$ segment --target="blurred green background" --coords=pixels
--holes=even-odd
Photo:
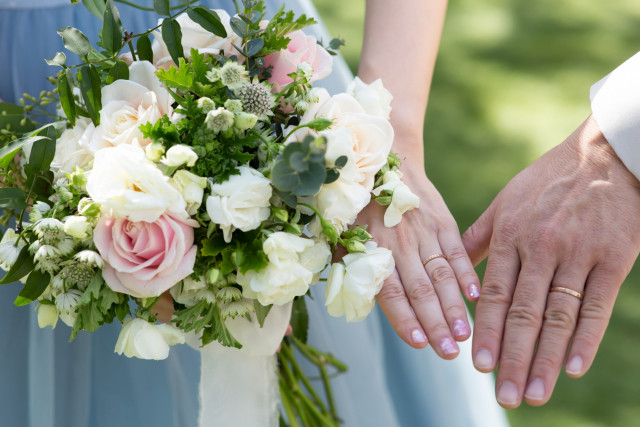
[[[640,3],[636,0],[599,1],[595,0],[459,0],[450,3],[430,97],[425,129],[425,163],[428,175],[440,190],[463,231],[472,224],[511,177],[544,152],[564,140],[590,113],[588,95],[590,85],[640,49]],[[540,408],[524,405],[508,413],[514,427],[543,426],[553,427],[640,426],[640,333],[640,269],[635,268],[620,292],[609,329],[591,370],[582,379],[572,380],[562,374],[550,403]],[[343,53],[352,69],[356,70],[361,44],[365,0],[315,0],[316,5],[333,35],[345,38],[348,42]],[[415,46],[408,40],[404,48],[410,51]]]

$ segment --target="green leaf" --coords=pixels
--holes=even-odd
[[[55,66],[66,67],[66,55],[62,52],[57,52],[53,58],[51,59],[45,59],[45,61],[48,65]]]
[[[299,184],[299,180],[298,176],[293,169],[288,166],[283,159],[278,159],[273,166],[271,173],[272,184],[277,189],[284,192],[290,192],[296,188]]]
[[[43,126],[17,140],[13,141],[5,147],[0,148],[0,168],[6,169],[17,153],[26,146],[31,145],[35,142],[42,139],[46,139],[49,137],[39,134],[51,127],[54,127],[62,122],[54,122]]]
[[[73,78],[70,70],[65,68],[59,75],[57,83],[58,92],[61,105],[64,112],[73,127],[75,124],[77,115],[75,101],[73,93]]]
[[[100,309],[104,312],[108,311],[114,304],[118,304],[120,300],[119,295],[112,290],[107,286],[103,287],[101,292],[102,296],[100,303]],[[96,274],[99,276],[101,274]]]
[[[178,65],[179,63],[179,69],[173,66],[168,70],[160,69],[157,71],[157,75],[160,80],[168,86],[183,91],[188,91],[191,87],[193,83],[193,76],[189,67],[184,58],[179,58]]]
[[[165,18],[162,23],[161,27],[162,33],[162,38],[165,43],[174,63],[179,64],[179,58],[184,56],[183,48],[181,43],[182,35],[180,26],[178,22],[170,18]]]
[[[101,274],[99,273],[94,276],[89,285],[83,293],[77,304],[78,306],[91,304],[90,301],[98,299],[104,280]]]
[[[27,118],[25,121],[25,114],[22,106],[6,103],[0,103],[0,129],[7,129],[7,125],[9,130],[16,132],[19,136],[34,129],[34,124]]]
[[[220,254],[224,248],[230,245],[225,242],[223,236],[220,234],[215,236],[211,239],[202,241],[202,245],[201,254],[204,256],[216,256]]]
[[[170,16],[171,14],[170,5],[170,1],[168,0],[154,0],[153,5],[154,8],[157,13],[162,16]]]
[[[70,26],[59,29],[57,32],[62,37],[64,46],[69,50],[74,53],[84,58],[86,58],[91,50],[91,45],[89,39],[79,30]]]
[[[193,71],[192,76],[192,80],[195,82],[207,82],[205,77],[208,67],[205,61],[205,55],[200,53],[195,49],[191,48],[191,67]]]
[[[39,172],[48,171],[51,163],[55,155],[56,147],[55,139],[52,139],[48,134],[47,138],[36,141],[32,146],[28,164],[24,167],[27,174],[34,174]],[[54,128],[49,128],[51,129],[55,132]],[[55,133],[52,136],[55,138]]]
[[[111,84],[116,81],[121,79],[124,80],[129,80],[129,67],[125,62],[120,60],[116,60],[115,64],[110,70],[106,80],[107,85]]]
[[[138,38],[137,45],[136,44],[137,50],[137,55],[139,60],[153,62],[153,56],[152,45],[149,36],[146,34]]]
[[[80,73],[81,78],[80,83],[80,87],[85,104],[87,108],[87,111],[91,119],[96,126],[99,125],[100,120],[99,113],[102,107],[101,102],[101,80],[95,66],[90,65],[81,68]]]
[[[256,317],[261,328],[264,326],[264,322],[273,305],[263,306],[257,299],[255,300],[254,301],[254,306]]]
[[[123,29],[119,12],[115,5],[113,0],[107,0],[106,7],[104,13],[103,25],[101,33],[102,42],[102,46],[109,51],[114,52],[119,51],[123,43]]]
[[[21,190],[17,188],[0,188],[0,209],[7,209],[20,210],[25,209],[28,205],[25,200],[26,200],[26,194]]]
[[[343,155],[343,156],[338,157],[335,161],[335,166],[339,168],[340,168],[344,167],[347,163],[348,161],[348,157]]]
[[[247,56],[254,56],[260,52],[264,46],[264,40],[261,38],[257,38],[255,39],[249,40],[247,44],[247,53],[246,51]]]
[[[339,178],[340,174],[336,169],[330,169],[326,171],[326,176],[324,182],[324,184],[330,184],[334,182]]]
[[[34,264],[32,255],[28,252],[28,246],[24,246],[15,262],[7,274],[0,280],[0,284],[7,284],[21,279],[31,272],[32,272],[35,266]]]
[[[306,344],[308,336],[309,318],[304,295],[294,300],[290,322],[295,337]]]
[[[14,301],[14,305],[19,306],[24,306],[36,300],[46,289],[50,282],[50,277],[49,273],[35,270],[29,276],[24,287]]]
[[[91,13],[97,17],[102,20],[104,15],[105,7],[105,0],[81,0],[85,6]]]
[[[201,5],[187,10],[188,16],[206,30],[222,38],[227,37],[227,32],[217,13]]]

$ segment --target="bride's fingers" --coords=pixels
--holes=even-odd
[[[475,271],[463,244],[458,230],[455,226],[450,230],[439,232],[438,238],[440,246],[455,274],[458,283],[467,300],[474,302],[478,300],[480,294],[479,285],[479,279]]]
[[[392,275],[385,282],[381,290],[376,298],[382,310],[393,328],[402,339],[414,348],[424,348],[428,343],[426,334],[414,314],[409,303],[408,299],[397,272],[395,269]]]
[[[422,262],[417,253],[403,255],[396,257],[396,267],[411,305],[431,344],[439,356],[446,359],[453,359],[459,354],[459,348],[453,338],[443,313],[438,295],[422,264]]]

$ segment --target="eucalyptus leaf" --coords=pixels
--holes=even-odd
[[[123,43],[123,29],[119,12],[115,5],[113,0],[107,0],[106,7],[104,13],[103,25],[101,33],[102,41],[102,46],[109,51],[114,52],[119,51]]]
[[[339,168],[340,168],[344,167],[347,163],[348,161],[348,157],[343,155],[343,156],[338,157],[335,161],[335,166]]]
[[[153,56],[152,45],[149,36],[146,34],[138,38],[137,45],[137,55],[139,60],[153,62]]]
[[[51,59],[45,59],[45,61],[48,65],[55,66],[66,67],[66,55],[62,52],[57,52],[53,58]]]
[[[2,279],[0,279],[0,284],[6,284],[14,282],[23,278],[33,270],[35,266],[33,262],[33,258],[28,249],[28,245],[25,245],[22,249],[18,257],[12,267]]]
[[[162,38],[166,45],[172,59],[177,65],[179,62],[179,58],[184,56],[181,40],[182,38],[182,34],[180,26],[178,22],[170,18],[165,18],[162,23],[161,27],[162,31]]]
[[[222,23],[220,18],[217,13],[203,6],[196,6],[195,8],[189,9],[187,11],[188,16],[206,30],[222,38],[227,37],[227,33],[226,29]]]
[[[257,38],[255,39],[249,40],[247,44],[247,56],[254,56],[260,52],[264,46],[264,40],[261,38]]]
[[[105,0],[81,0],[85,6],[91,13],[97,17],[102,20],[104,15],[105,7]]]
[[[33,270],[27,279],[26,283],[14,302],[14,305],[19,306],[24,306],[36,300],[46,289],[50,282],[50,277],[49,273],[38,270]]]
[[[121,79],[124,80],[129,80],[129,67],[125,62],[121,60],[117,60],[114,65],[110,70],[106,80],[107,85],[111,84],[116,81]]]
[[[79,30],[70,26],[59,29],[57,32],[62,37],[64,46],[69,50],[74,53],[84,58],[86,58],[91,50],[91,45],[89,39]]]
[[[247,27],[245,23],[239,18],[237,17],[233,17],[230,21],[230,25],[232,29],[236,34],[242,38],[246,38],[247,36]]]
[[[73,93],[73,78],[69,69],[65,69],[58,75],[57,86],[58,92],[61,105],[64,112],[73,127],[75,124],[77,115],[75,101]]]
[[[170,1],[168,0],[154,0],[153,5],[154,8],[157,13],[162,16],[170,16],[171,14],[170,5]]]
[[[97,126],[100,120],[99,113],[102,107],[101,102],[101,81],[98,73],[94,65],[89,65],[80,69],[80,74],[81,78],[80,85],[81,92],[89,115],[94,124]]]
[[[326,171],[326,176],[324,182],[324,184],[330,184],[334,182],[339,178],[340,174],[336,169],[330,169]]]

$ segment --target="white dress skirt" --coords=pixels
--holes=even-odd
[[[70,329],[60,322],[54,331],[38,329],[34,310],[12,304],[20,288],[18,284],[0,285],[0,425],[15,427],[79,427],[196,426],[198,410],[199,353],[186,345],[173,347],[167,360],[158,362],[129,359],[113,354],[120,327],[116,325],[107,325],[94,334],[81,333],[73,343],[68,343]],[[378,308],[363,322],[346,324],[343,318],[336,319],[329,316],[324,306],[324,284],[312,288],[314,299],[307,302],[310,313],[310,343],[323,350],[331,352],[350,366],[348,372],[333,379],[334,394],[338,409],[346,427],[376,427],[413,426],[454,427],[507,426],[505,414],[495,402],[493,378],[473,370],[469,342],[461,345],[461,354],[455,361],[445,361],[438,358],[431,349],[417,350],[411,348],[398,338]],[[77,27],[94,40],[102,24],[81,5],[71,5],[69,0],[0,0],[0,97],[8,102],[17,102],[24,92],[35,94],[50,87],[45,77],[57,72],[43,61],[64,49],[55,29],[69,25]],[[126,30],[142,31],[156,24],[154,13],[137,10],[118,3]],[[338,57],[332,76],[319,83],[331,92],[344,91],[352,76],[342,58]],[[319,18],[312,4],[304,0],[287,2],[287,7]],[[205,0],[202,4],[234,12],[233,0]],[[320,24],[309,30],[327,41],[326,29]],[[273,13],[282,2],[267,0],[269,12]],[[133,0],[139,4],[151,7],[152,0]]]

